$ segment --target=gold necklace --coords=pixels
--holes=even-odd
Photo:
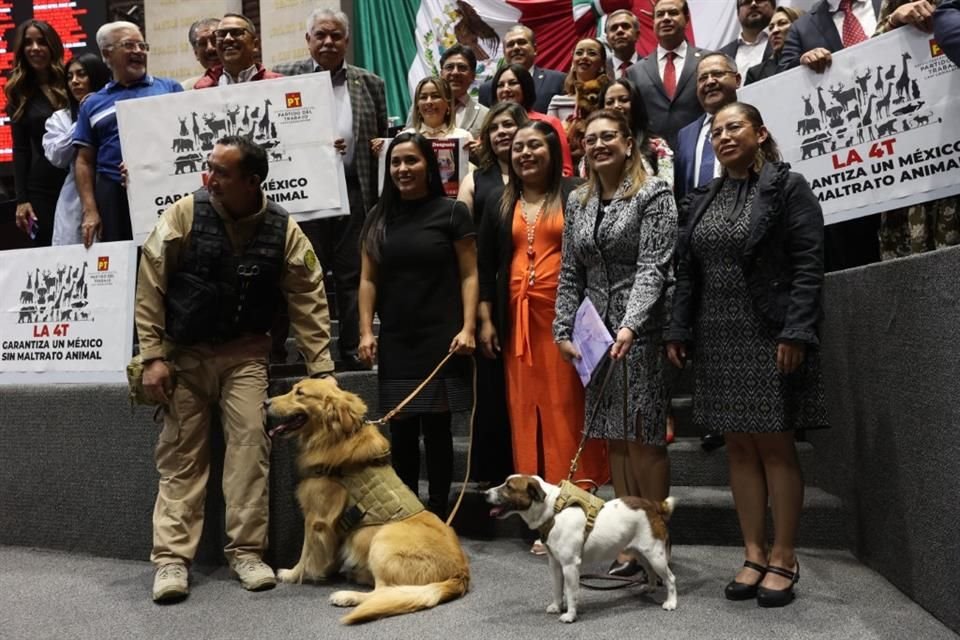
[[[527,247],[526,252],[528,259],[528,285],[531,286],[535,283],[536,278],[535,269],[535,261],[536,254],[534,248],[535,231],[536,225],[540,218],[544,210],[546,202],[546,196],[539,201],[539,206],[532,222],[531,222],[527,213],[528,204],[537,204],[535,203],[527,203],[521,191],[520,197],[524,221],[526,227]]]

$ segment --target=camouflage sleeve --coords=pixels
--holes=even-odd
[[[304,355],[308,374],[331,372],[335,368],[329,351],[330,337],[330,322],[323,280],[323,271],[310,242],[294,220],[290,219],[288,224],[285,255],[286,269],[281,286],[287,302],[291,324],[300,350]]]
[[[169,275],[179,262],[180,254],[192,225],[193,213],[193,196],[188,196],[179,200],[161,215],[156,225],[143,244],[138,276],[135,303],[135,322],[137,328],[140,352],[144,360],[167,357],[167,350],[164,342],[165,332],[165,310],[164,299]]]

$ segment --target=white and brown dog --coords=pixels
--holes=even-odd
[[[489,514],[502,519],[516,512],[532,530],[550,530],[542,540],[546,547],[553,578],[553,598],[546,611],[550,613],[560,613],[565,600],[567,610],[559,617],[562,622],[574,622],[577,617],[577,603],[581,563],[612,562],[621,550],[638,555],[651,581],[658,575],[666,587],[668,596],[662,606],[663,610],[674,610],[678,604],[675,578],[668,564],[668,537],[667,522],[673,510],[675,500],[671,497],[658,504],[642,498],[626,497],[606,502],[597,514],[593,528],[587,533],[587,515],[583,509],[573,506],[556,513],[554,507],[561,493],[561,487],[545,482],[541,477],[516,474],[509,477],[505,483],[486,492],[486,501],[493,506]],[[648,584],[645,589],[654,589]]]

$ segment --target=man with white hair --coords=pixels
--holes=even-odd
[[[121,179],[122,158],[115,106],[117,101],[183,91],[181,85],[175,80],[150,76],[147,72],[149,46],[144,40],[139,28],[134,23],[120,21],[104,24],[96,33],[96,41],[104,61],[112,71],[113,80],[97,93],[88,97],[80,107],[73,144],[78,148],[75,170],[76,183],[83,211],[82,229],[84,243],[87,248],[95,241],[132,240],[132,229],[126,192]]]
[[[358,295],[360,270],[359,235],[365,216],[378,200],[377,159],[370,149],[370,140],[387,136],[387,110],[383,80],[374,74],[344,62],[350,35],[349,19],[342,11],[318,7],[307,18],[305,39],[311,57],[296,62],[277,65],[274,71],[287,76],[329,71],[332,79],[336,112],[337,149],[343,154],[349,199],[350,216],[303,222],[301,227],[311,241],[322,265],[333,270],[339,326],[339,357],[336,368],[343,370],[367,368],[357,356],[359,341]]]

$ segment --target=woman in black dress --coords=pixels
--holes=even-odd
[[[478,292],[476,237],[467,206],[445,197],[438,164],[430,142],[419,133],[405,132],[394,138],[387,152],[387,174],[379,203],[370,211],[361,234],[362,267],[359,294],[360,335],[359,356],[370,364],[378,360],[380,409],[385,412],[399,404],[449,352],[468,357],[474,350]],[[417,494],[420,468],[419,437],[423,432],[429,490],[428,508],[442,517],[446,515],[452,476],[451,412],[469,410],[472,401],[469,357],[453,358],[390,424],[393,465],[402,481]],[[380,318],[379,340],[373,333],[374,310]]]
[[[50,246],[52,237],[54,217],[58,195],[68,172],[54,166],[46,159],[42,145],[46,121],[55,111],[68,107],[68,101],[62,42],[56,31],[46,21],[30,20],[18,25],[14,37],[14,66],[4,90],[7,98],[7,111],[12,124],[14,173],[17,202],[16,225],[25,233],[31,236],[35,246]]]
[[[760,606],[783,606],[793,600],[793,586],[800,576],[795,544],[803,498],[803,480],[795,448],[794,429],[827,427],[818,349],[823,277],[823,216],[818,201],[805,179],[780,161],[779,153],[756,108],[735,102],[717,112],[711,131],[712,145],[725,173],[687,200],[678,245],[677,280],[666,354],[675,366],[682,367],[689,348],[696,350],[694,420],[699,426],[726,435],[731,485],[744,542],[746,563],[726,589],[726,597],[733,600],[756,598]],[[769,497],[774,528],[774,546],[766,548],[765,514]]]

